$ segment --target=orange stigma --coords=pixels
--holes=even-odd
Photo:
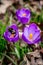
[[[26,16],[26,13],[25,13],[23,14],[22,15],[22,16]]]
[[[29,39],[32,39],[33,38],[33,34],[32,33],[29,35]]]
[[[12,34],[11,33],[10,38],[13,38],[14,36],[14,34]]]

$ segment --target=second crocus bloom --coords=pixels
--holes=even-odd
[[[39,42],[40,40],[40,34],[41,32],[38,26],[34,23],[30,24],[29,26],[25,27],[23,33],[22,38],[26,43],[31,44],[35,44]]]
[[[25,23],[30,22],[30,10],[29,9],[21,8],[23,9],[18,9],[16,12],[17,20],[18,18],[19,22],[21,22],[23,24],[27,24]]]
[[[4,37],[7,41],[12,42],[17,42],[19,38],[19,36],[18,27],[14,24],[10,26],[9,26],[4,33]]]

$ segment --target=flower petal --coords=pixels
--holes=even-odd
[[[36,31],[34,36],[33,39],[34,40],[35,40],[39,37],[37,36],[40,36],[40,31]]]
[[[19,38],[19,35],[17,26],[14,24],[10,26],[9,26],[4,33],[4,38],[8,41],[12,42],[16,42]],[[11,28],[15,31],[16,31],[16,32],[15,36],[11,38],[11,36],[10,38],[11,34],[8,29]]]
[[[29,20],[30,22],[30,10],[23,8],[22,9],[18,9],[16,13],[17,18],[19,21],[20,22],[23,24],[26,24]]]

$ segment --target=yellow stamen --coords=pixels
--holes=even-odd
[[[32,33],[29,35],[29,39],[32,39],[33,38],[33,34]]]
[[[23,15],[22,13],[22,16],[26,16],[25,12]]]

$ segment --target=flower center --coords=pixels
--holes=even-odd
[[[23,14],[22,15],[22,16],[26,16],[26,13],[25,13]]]
[[[16,34],[12,34],[11,33],[10,38],[13,38],[15,35]]]
[[[32,39],[33,38],[33,34],[32,33],[29,35],[29,39]]]
[[[12,38],[16,35],[16,31],[11,28],[8,29],[10,33],[11,33],[10,38]]]

